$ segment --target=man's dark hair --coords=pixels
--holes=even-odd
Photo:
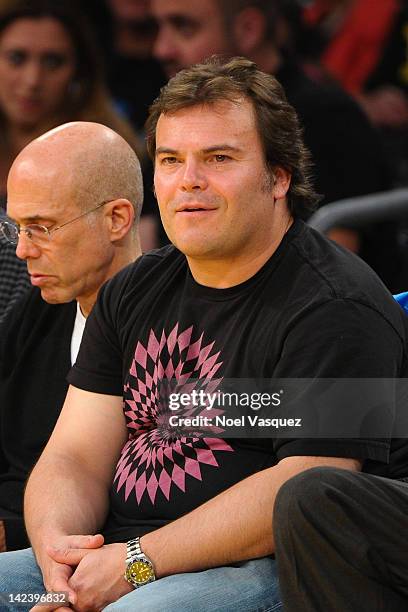
[[[245,58],[235,58],[225,63],[214,57],[203,63],[181,71],[169,81],[151,107],[149,117],[146,123],[147,145],[149,154],[154,162],[156,146],[156,126],[161,114],[172,114],[184,108],[200,105],[210,105],[223,100],[235,102],[245,99],[252,103],[256,119],[257,128],[264,151],[266,168],[271,175],[276,167],[281,167],[291,173],[291,182],[287,196],[289,210],[294,216],[304,218],[310,213],[318,199],[310,180],[310,155],[303,143],[301,130],[296,112],[287,100],[283,88],[274,77],[258,70],[255,63]]]

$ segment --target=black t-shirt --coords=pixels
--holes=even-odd
[[[154,394],[159,380],[198,378],[215,381],[230,378],[254,378],[400,377],[405,375],[406,364],[404,314],[373,272],[359,259],[298,221],[293,225],[270,260],[248,281],[228,289],[216,289],[203,286],[194,281],[184,256],[172,245],[148,254],[121,272],[104,286],[87,324],[78,359],[69,376],[70,383],[85,390],[124,397],[124,412],[130,436],[119,459],[111,492],[111,511],[106,528],[108,540],[122,540],[158,527],[184,514],[251,474],[275,464],[284,457],[296,455],[323,455],[361,458],[370,471],[397,477],[408,474],[408,450],[404,442],[381,439],[298,439],[279,437],[269,439],[171,438],[163,425],[161,398]]]

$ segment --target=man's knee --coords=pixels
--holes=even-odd
[[[299,512],[303,515],[308,514],[310,510],[314,515],[317,509],[322,512],[325,506],[332,503],[332,497],[331,493],[335,491],[340,494],[353,486],[353,476],[354,472],[347,470],[325,466],[320,466],[306,470],[290,479],[279,488],[274,507],[274,522],[280,522],[280,517],[290,516],[292,520]]]
[[[33,554],[32,549],[26,549],[18,551],[0,553],[0,592],[16,593],[21,592],[43,592],[44,590],[41,573]],[[6,606],[2,607],[0,603],[0,610],[4,610],[8,609]]]

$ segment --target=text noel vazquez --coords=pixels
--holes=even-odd
[[[252,427],[271,427],[276,429],[288,427],[302,427],[302,418],[261,418],[257,415],[244,415],[240,417],[232,418],[222,415],[218,415],[214,417],[201,416],[189,417],[183,417],[176,415],[169,416],[169,425],[172,427],[209,427],[213,426],[230,427],[245,427],[249,425]]]

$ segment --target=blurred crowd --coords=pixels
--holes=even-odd
[[[7,173],[14,158],[28,142],[55,126],[71,120],[97,121],[113,128],[125,137],[141,158],[145,185],[145,199],[141,223],[142,248],[147,251],[165,242],[152,188],[152,163],[145,152],[144,125],[148,109],[163,84],[179,70],[215,54],[245,56],[257,62],[260,69],[276,75],[301,118],[305,140],[314,161],[314,182],[321,197],[320,206],[346,198],[384,191],[408,184],[408,0],[199,0],[86,0],[0,0],[0,204],[5,210]],[[407,287],[406,224],[402,221],[371,224],[358,231],[348,226],[331,229],[330,237],[358,254],[373,267],[393,292]],[[0,243],[4,257],[10,246]]]

